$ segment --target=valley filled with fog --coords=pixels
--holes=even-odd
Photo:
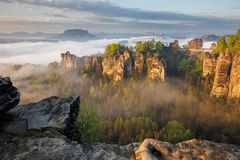
[[[0,63],[24,64],[25,63],[39,64],[46,65],[51,62],[55,61],[59,62],[61,58],[60,53],[67,51],[69,51],[74,54],[80,56],[102,53],[107,44],[114,43],[121,43],[125,45],[130,47],[135,45],[137,41],[144,41],[154,39],[159,40],[167,46],[170,42],[174,42],[175,38],[173,38],[162,36],[144,36],[142,37],[135,37],[124,39],[125,38],[117,39],[107,39],[93,40],[81,42],[75,41],[69,41],[47,42],[28,42],[6,43],[0,43]],[[190,37],[188,38],[182,38],[178,39],[180,46],[187,44],[187,42],[194,38]],[[205,41],[202,48],[209,48],[213,41]]]

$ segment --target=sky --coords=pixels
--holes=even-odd
[[[203,0],[199,1],[193,0],[134,0],[0,0],[0,32],[16,32],[20,31],[35,32],[61,32],[67,29],[78,28],[86,29],[92,32],[103,32],[126,33],[159,32],[157,33],[204,33],[223,34],[234,33],[240,26],[240,0]]]

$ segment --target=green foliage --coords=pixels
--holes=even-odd
[[[130,142],[138,142],[142,141],[146,138],[154,138],[158,139],[159,137],[159,128],[156,122],[151,119],[152,118],[144,117],[133,117],[131,118],[125,119],[121,118],[117,118],[112,124],[110,121],[105,121],[105,123],[103,123],[101,128],[103,128],[103,136],[102,138],[104,142],[108,141],[120,144],[127,144]]]
[[[223,37],[221,38],[217,41],[217,47],[219,52],[224,52],[227,47],[225,39]]]
[[[140,41],[136,43],[135,47],[136,51],[146,51],[145,43],[141,41]]]
[[[137,42],[135,46],[136,51],[152,52],[156,52],[156,53],[160,54],[164,47],[164,44],[162,42],[158,41],[156,42],[153,38],[152,40],[143,42],[141,41]]]
[[[192,68],[192,64],[191,66],[190,61],[185,58],[183,58],[180,62],[178,68],[179,72],[184,75],[185,75],[185,74],[190,72]]]
[[[119,53],[123,54],[122,53],[128,48],[124,46],[116,43],[112,43],[112,44],[107,45],[105,49],[105,55]]]
[[[227,40],[227,48],[231,50],[233,49],[234,45],[234,36],[232,35],[230,35]]]
[[[177,143],[194,138],[194,135],[191,130],[185,128],[182,123],[179,122],[175,120],[171,121],[169,121],[166,125],[161,131],[161,139],[165,141],[167,141],[173,143]]]
[[[164,48],[164,44],[160,41],[158,41],[155,46],[156,52],[160,54]]]
[[[48,68],[54,70],[58,68],[59,67],[59,63],[55,61],[53,62],[52,62],[48,64]]]
[[[16,71],[22,68],[23,66],[24,65],[16,64],[12,66],[12,70]]]
[[[82,102],[80,106],[80,112],[78,117],[74,125],[74,127],[71,135],[73,139],[81,143],[86,144],[87,142],[87,144],[95,142],[99,139],[100,128],[99,127],[99,119],[97,113],[93,108],[93,107],[88,104],[84,102]]]
[[[236,34],[235,38],[234,51],[239,53],[240,51],[240,29],[239,29]]]

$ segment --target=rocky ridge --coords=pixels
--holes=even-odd
[[[104,77],[111,80],[116,82],[136,76],[138,77],[145,76],[152,80],[165,81],[165,64],[164,60],[160,58],[157,54],[141,52],[131,53],[129,51],[125,51],[123,54],[119,54],[119,53],[107,55],[95,56],[97,55],[90,56],[78,57],[68,52],[60,54],[62,58],[61,65],[68,69],[78,69],[81,73],[91,75],[93,74],[99,77]]]

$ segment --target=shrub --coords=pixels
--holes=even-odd
[[[164,128],[162,128],[161,133],[161,139],[165,141],[171,142],[172,143],[176,143],[180,142],[194,138],[194,135],[191,130],[187,129],[179,122],[175,120],[171,120],[173,121],[168,121],[168,122]]]
[[[90,105],[84,102],[82,104],[81,102],[80,112],[78,117],[74,125],[71,135],[72,139],[73,139],[83,144],[96,142],[99,138],[100,129],[99,126],[99,121],[97,113]]]

